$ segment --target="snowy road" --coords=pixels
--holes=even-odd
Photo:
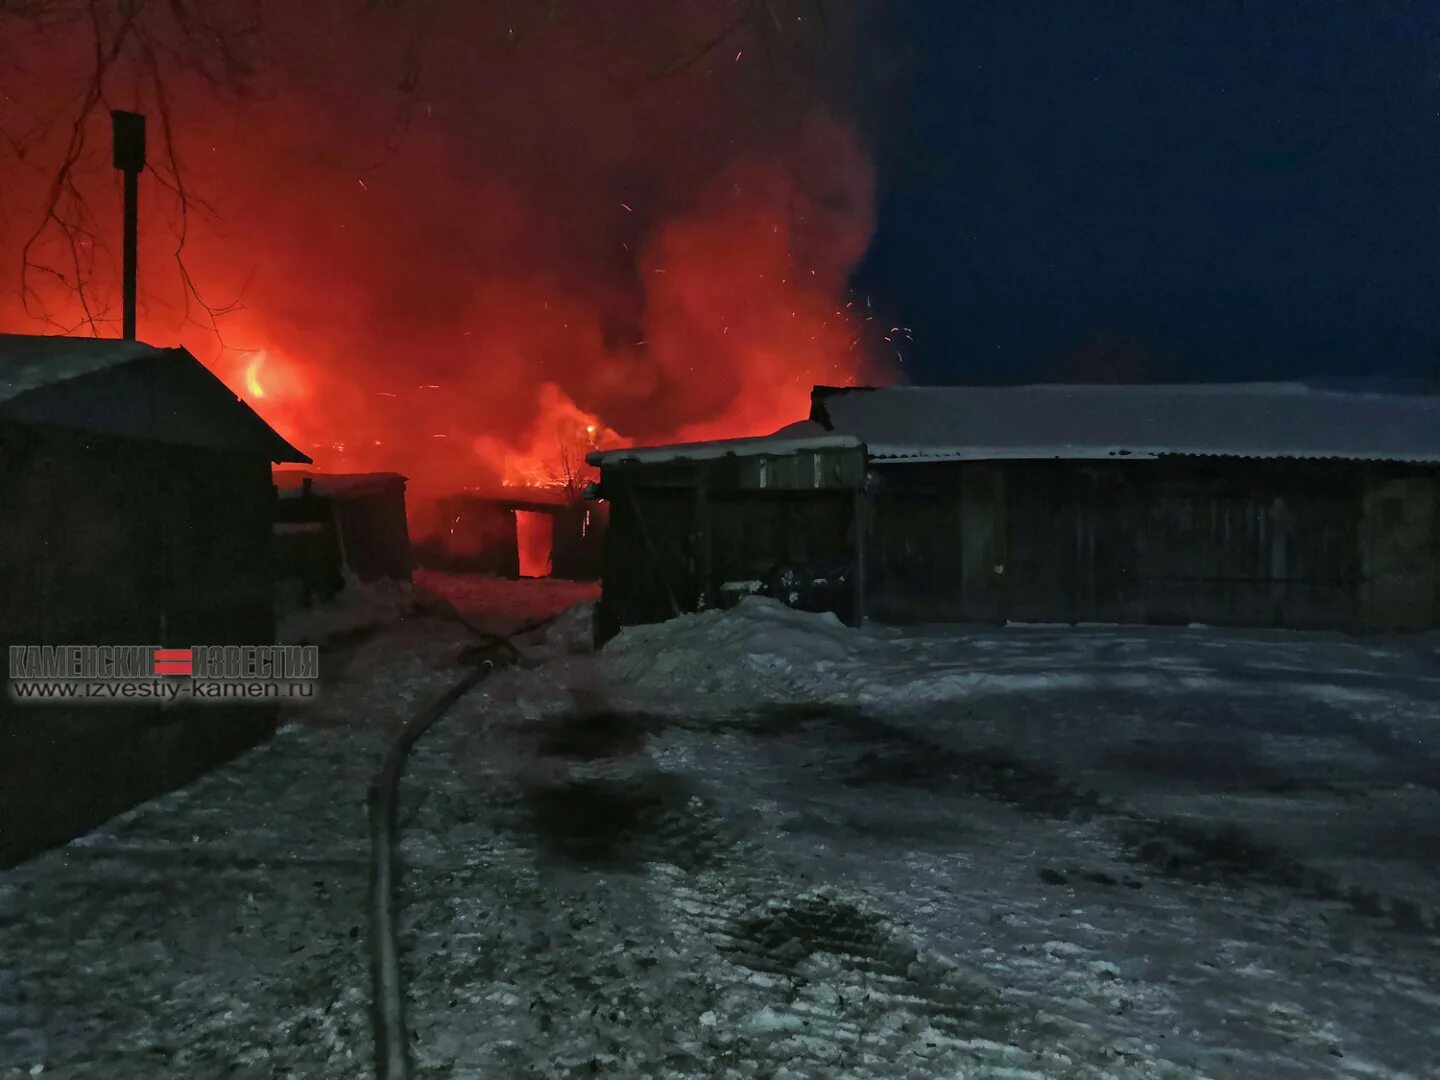
[[[1440,1068],[1440,944],[1433,898],[1440,883],[1440,753],[1435,734],[1440,668],[1432,642],[1081,628],[855,634],[822,621],[755,607],[624,636],[598,657],[556,654],[536,669],[498,674],[418,746],[407,781],[404,939],[421,1076],[566,1077],[1430,1077]],[[20,1075],[357,1077],[367,1070],[363,787],[388,730],[451,678],[466,636],[451,623],[408,619],[359,646],[322,706],[234,765],[0,878],[0,1069]],[[559,631],[534,654],[567,652]]]

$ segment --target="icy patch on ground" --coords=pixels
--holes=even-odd
[[[537,631],[519,636],[515,642],[529,662],[536,662],[558,658],[586,655],[593,652],[595,605],[594,601],[584,601],[566,609]]]

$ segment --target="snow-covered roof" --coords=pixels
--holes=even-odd
[[[849,434],[826,433],[819,425],[814,425],[814,432],[798,437],[785,434],[712,441],[629,448],[592,452],[585,459],[593,466],[603,466],[629,462],[653,464],[673,461],[718,459],[729,456],[742,457],[789,454],[798,452],[831,449],[853,449],[862,446],[861,440]]]
[[[90,374],[152,354],[156,351],[154,347],[136,340],[6,334],[0,334],[0,403],[40,387]]]
[[[139,341],[58,336],[0,334],[0,419],[20,424],[53,425],[77,430],[112,434],[171,444],[266,455],[274,463],[307,463],[311,460],[288,443],[184,348],[159,348]]]
[[[1270,458],[1337,458],[1440,463],[1440,396],[1323,390],[1296,383],[1183,385],[1044,385],[989,387],[816,388],[811,424],[864,441],[872,459],[896,461],[952,460],[1153,458],[1164,455],[1205,455]]]

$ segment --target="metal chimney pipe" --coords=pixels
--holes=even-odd
[[[123,173],[124,206],[123,211],[123,338],[133,340],[137,337],[136,319],[138,262],[138,176],[145,166],[145,117],[141,114],[112,110],[113,166]]]

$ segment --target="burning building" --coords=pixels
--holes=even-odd
[[[872,357],[891,354],[881,320],[848,285],[872,234],[874,178],[869,145],[853,103],[868,5],[846,6],[823,19],[735,18],[728,5],[631,0],[609,5],[565,5],[532,22],[511,5],[280,5],[258,21],[221,2],[200,34],[172,24],[188,9],[149,4],[98,29],[64,11],[6,24],[30,64],[1,120],[0,156],[23,144],[0,222],[0,249],[25,254],[21,288],[0,290],[0,330],[34,329],[46,320],[114,333],[119,267],[87,238],[121,235],[103,112],[69,114],[94,60],[87,34],[106,34],[106,103],[152,116],[148,181],[139,190],[140,325],[148,336],[183,343],[327,474],[403,473],[417,541],[434,502],[463,491],[545,486],[582,468],[585,453],[637,443],[764,434],[805,409],[810,384],[877,380]],[[590,534],[554,510],[511,509],[551,517],[562,539]],[[183,43],[173,63],[152,71],[154,41]],[[64,122],[11,132],[12,118],[64,115]],[[214,48],[216,65],[182,63],[190,51]],[[51,215],[52,165],[67,176]],[[243,69],[244,94],[213,75]]]
[[[849,287],[873,231],[875,170],[854,95],[870,5],[847,6],[824,20],[735,17],[727,5],[628,0],[610,5],[561,5],[535,25],[505,5],[277,5],[261,21],[227,3],[213,4],[199,33],[184,4],[21,13],[4,24],[29,62],[0,117],[0,157],[11,153],[0,249],[17,252],[18,287],[0,291],[0,331],[67,325],[105,336],[137,322],[147,336],[183,345],[327,477],[391,475],[386,494],[328,491],[320,475],[279,499],[279,553],[301,590],[324,596],[351,569],[395,576],[407,561],[396,509],[404,498],[416,560],[503,574],[595,577],[608,507],[582,503],[587,454],[645,442],[759,436],[805,410],[811,384],[883,381],[875,356],[893,356],[883,317]],[[125,210],[115,198],[108,107],[153,117],[145,177],[127,167]],[[105,93],[81,94],[101,53]],[[363,524],[345,517],[362,504],[381,508]],[[125,265],[103,242],[125,235]]]
[[[272,464],[308,461],[184,349],[159,349],[135,341],[0,335],[0,595],[0,627],[7,645],[255,645],[274,641],[274,589],[271,560]],[[250,703],[205,705],[202,716],[184,705],[122,704],[99,709],[52,703],[19,710],[10,702],[0,734],[0,866],[59,843],[150,796],[176,786],[271,733],[274,712]]]
[[[566,489],[534,487],[505,489],[489,493],[471,492],[445,497],[435,503],[428,539],[418,547],[417,556],[422,565],[437,569],[490,573],[507,577],[554,577],[575,580],[598,580],[601,570],[601,554],[608,517],[607,507],[575,499]]]

